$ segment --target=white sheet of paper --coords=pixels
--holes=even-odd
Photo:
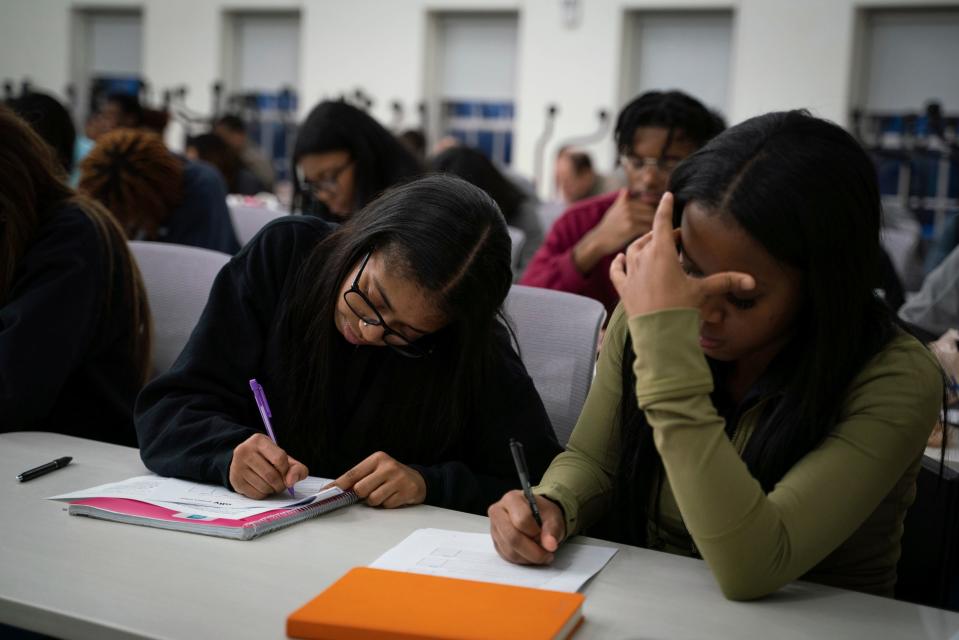
[[[441,576],[559,591],[574,592],[605,566],[618,550],[610,547],[576,544],[562,544],[551,565],[536,567],[516,565],[503,560],[496,552],[490,535],[429,528],[416,530],[400,543],[379,557],[369,567]]]
[[[147,475],[48,498],[54,500],[67,501],[86,498],[122,498],[136,500],[172,509],[202,515],[232,519],[241,519],[276,509],[300,506],[340,494],[340,489],[334,487],[325,491],[320,490],[332,480],[311,476],[295,485],[293,498],[287,493],[279,493],[262,500],[251,499],[217,485],[202,484],[178,479]]]

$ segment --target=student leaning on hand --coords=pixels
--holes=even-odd
[[[684,555],[702,555],[727,598],[756,599],[798,578],[881,595],[892,595],[904,516],[915,495],[915,482],[925,442],[943,404],[942,374],[934,358],[922,344],[899,328],[891,311],[877,297],[880,208],[875,169],[855,140],[836,125],[797,111],[758,116],[726,131],[677,167],[648,234],[635,241],[612,264],[611,277],[622,300],[610,322],[594,383],[566,451],[555,458],[535,491],[544,527],[537,527],[521,494],[511,491],[489,509],[492,536],[499,554],[513,563],[547,564],[562,541],[607,517],[620,541]]]

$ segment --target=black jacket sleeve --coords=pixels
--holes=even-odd
[[[54,405],[65,383],[87,355],[95,338],[102,307],[107,264],[103,257],[102,243],[94,225],[81,210],[77,209],[54,216],[42,226],[38,236],[18,264],[11,289],[0,311],[0,431],[40,423]]]
[[[510,344],[506,330],[497,331],[497,361],[489,381],[483,410],[472,431],[466,434],[463,459],[444,462],[432,466],[410,465],[423,475],[427,486],[427,504],[485,515],[487,508],[507,491],[521,487],[509,446],[510,437],[523,443],[532,484],[536,484],[554,457],[563,451],[556,439],[542,402],[522,362]]]
[[[192,335],[171,369],[154,380],[140,393],[135,410],[135,422],[142,459],[147,467],[159,474],[229,486],[229,470],[234,448],[252,435],[264,431],[247,381],[260,372],[268,334],[274,322],[280,298],[299,261],[323,235],[311,224],[298,217],[290,217],[270,224],[221,270],[214,283],[208,302]]]

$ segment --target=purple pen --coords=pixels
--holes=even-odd
[[[272,416],[263,388],[255,379],[249,379],[249,384],[252,391],[264,425],[268,435],[274,444],[278,444],[272,428],[270,419]],[[290,496],[294,496],[294,491],[291,486],[288,490]]]

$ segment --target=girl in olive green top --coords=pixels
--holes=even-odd
[[[622,299],[610,322],[593,386],[566,451],[555,459],[535,491],[543,525],[538,527],[521,492],[510,492],[489,509],[492,537],[501,556],[517,563],[548,564],[561,541],[603,520],[614,537],[630,543],[705,558],[727,598],[759,598],[798,578],[891,596],[905,512],[913,500],[920,456],[942,403],[942,376],[933,358],[921,344],[898,329],[891,311],[874,294],[879,247],[880,204],[874,166],[853,138],[839,127],[799,111],[758,116],[726,131],[675,169],[651,232],[633,243],[612,264],[611,277]]]

